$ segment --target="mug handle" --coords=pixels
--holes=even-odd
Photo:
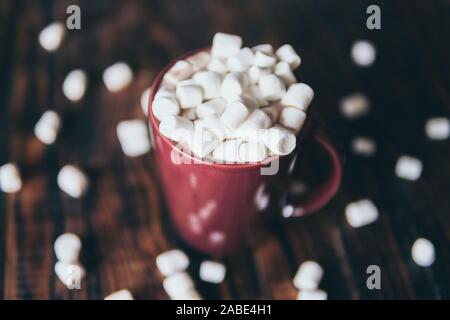
[[[325,179],[320,185],[314,188],[306,198],[294,204],[294,210],[292,216],[301,216],[312,213],[320,209],[328,203],[338,191],[341,182],[342,174],[342,161],[338,151],[331,141],[331,140],[324,132],[315,129],[312,135],[312,139],[324,149],[328,155],[331,161],[331,167],[327,177]]]

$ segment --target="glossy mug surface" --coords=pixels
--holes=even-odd
[[[329,176],[300,203],[293,206],[292,216],[299,216],[315,212],[327,203],[338,190],[341,178],[341,160],[338,153],[327,137],[316,128],[309,110],[307,119],[297,138],[296,149],[288,156],[274,157],[262,163],[240,164],[216,164],[196,159],[179,151],[173,142],[161,135],[158,128],[159,122],[152,114],[152,105],[155,94],[161,84],[164,75],[175,62],[205,49],[200,49],[180,57],[164,68],[154,81],[148,107],[149,125],[153,142],[158,170],[164,193],[165,199],[171,215],[171,219],[179,235],[186,243],[200,251],[214,255],[231,254],[246,246],[251,241],[253,228],[260,218],[261,211],[267,208],[276,208],[281,196],[286,193],[288,186],[287,182],[294,166],[298,166],[296,155],[301,149],[305,139],[312,139],[326,151],[330,158]],[[261,168],[277,168],[276,175],[261,175]],[[189,161],[179,161],[181,157]]]

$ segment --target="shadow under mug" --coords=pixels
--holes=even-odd
[[[281,212],[280,199],[287,194],[288,182],[294,167],[300,165],[297,156],[305,141],[311,139],[323,148],[330,160],[327,177],[304,197],[301,202],[292,205],[290,216],[303,216],[319,210],[335,195],[339,187],[342,174],[342,165],[340,156],[336,149],[314,120],[310,111],[303,127],[297,137],[297,144],[294,152],[286,156],[274,157],[261,163],[237,164],[223,164],[211,163],[194,158],[190,155],[176,149],[176,144],[159,133],[159,121],[153,116],[152,105],[155,94],[160,86],[165,74],[174,63],[209,48],[203,48],[184,55],[176,59],[162,70],[154,81],[148,103],[149,124],[158,170],[166,201],[171,215],[171,219],[179,235],[185,242],[199,251],[217,256],[232,254],[245,247],[252,241],[252,233],[261,218],[261,211],[269,209]],[[276,175],[261,175],[261,168],[271,166],[274,161],[279,161]],[[190,163],[175,161],[173,155],[180,154]]]

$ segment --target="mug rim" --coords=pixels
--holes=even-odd
[[[189,154],[184,151],[177,148],[175,143],[163,135],[159,131],[159,120],[153,115],[152,106],[155,95],[162,83],[164,76],[175,63],[201,52],[210,52],[211,48],[209,47],[204,47],[198,49],[192,50],[175,58],[160,71],[156,77],[150,89],[150,94],[147,107],[148,115],[148,124],[154,128],[158,133],[160,139],[172,149],[175,149],[179,152],[181,152],[183,157],[187,157],[193,163],[226,170],[234,169],[238,170],[260,168],[269,164],[275,160],[280,160],[285,157],[295,154],[299,146],[299,143],[306,134],[310,126],[311,120],[311,116],[310,107],[306,112],[307,115],[305,123],[296,136],[296,147],[292,152],[286,155],[276,155],[269,157],[262,161],[253,163],[229,163],[231,164],[222,163],[208,162],[201,158],[199,158],[192,154]]]

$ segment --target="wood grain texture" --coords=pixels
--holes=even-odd
[[[170,248],[181,247],[192,258],[189,270],[201,294],[208,299],[294,299],[297,293],[291,281],[300,263],[309,259],[317,260],[326,270],[322,286],[331,299],[450,299],[450,166],[450,141],[432,142],[424,136],[424,122],[431,116],[450,116],[450,44],[447,38],[450,31],[450,3],[444,0],[424,1],[377,1],[382,11],[382,30],[370,31],[365,28],[365,9],[372,1],[281,0],[235,1],[180,0],[162,1],[0,1],[0,164],[11,161],[21,166],[24,188],[15,195],[0,194],[0,296],[6,299],[101,299],[114,290],[128,288],[138,299],[167,299],[155,261],[156,255]],[[301,54],[303,63],[297,76],[316,90],[314,107],[344,146],[346,157],[344,180],[339,194],[327,207],[311,217],[271,221],[260,229],[265,240],[257,247],[222,260],[227,266],[226,282],[217,286],[199,281],[198,266],[207,257],[185,246],[172,229],[160,188],[152,154],[133,159],[123,156],[115,132],[117,123],[124,119],[144,118],[139,103],[141,91],[150,85],[155,75],[166,63],[183,52],[208,45],[217,30],[241,34],[246,45],[270,42],[275,46],[290,42]],[[65,231],[78,233],[83,239],[82,262],[88,271],[81,290],[67,290],[54,275],[53,241]],[[78,4],[82,11],[82,30],[68,32],[59,50],[54,53],[45,52],[36,41],[40,30],[52,20],[64,21],[68,4]],[[58,169],[69,163],[80,165],[90,177],[91,184],[87,195],[78,201],[70,198],[55,185]],[[380,211],[379,221],[369,226],[354,230],[346,223],[343,212],[347,203],[362,197],[371,197]],[[56,144],[46,148],[33,135],[34,123],[47,108],[62,114],[64,126]],[[102,72],[106,67],[120,60],[128,62],[136,74],[132,85],[122,92],[111,95],[102,84]],[[339,113],[338,104],[341,97],[356,91],[364,92],[371,100],[371,114],[356,121],[344,120]],[[61,85],[67,71],[82,67],[89,74],[89,89],[80,103],[71,103],[62,94]],[[401,181],[394,174],[395,159],[405,153],[420,157],[425,167],[422,177],[416,182]],[[377,47],[377,61],[371,68],[358,68],[352,62],[349,54],[352,43],[358,39],[370,39]],[[411,245],[417,237],[426,237],[435,244],[437,260],[431,268],[422,268],[413,263],[410,253]],[[373,158],[361,158],[347,151],[349,143],[355,135],[366,135],[376,139],[378,150]],[[322,156],[311,146],[304,155],[304,165],[294,174],[313,178],[323,174]],[[382,289],[370,291],[366,286],[366,267],[372,264],[380,265],[382,272]]]

